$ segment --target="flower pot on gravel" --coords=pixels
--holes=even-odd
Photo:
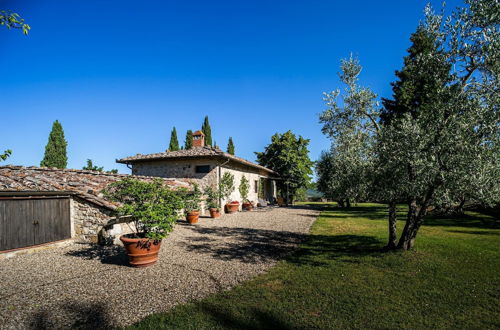
[[[244,202],[242,205],[243,210],[247,211],[251,211],[253,208],[253,204],[250,202]]]
[[[140,238],[128,237],[134,234],[130,234],[126,235],[122,235],[120,238],[127,252],[129,260],[129,264],[134,267],[145,267],[150,266],[156,263],[158,259],[158,255],[160,250],[161,244],[161,240],[155,240],[147,238]]]
[[[190,224],[194,224],[198,222],[199,217],[199,213],[200,214],[198,210],[194,210],[194,211],[187,212],[186,219]]]
[[[217,208],[210,208],[209,210],[211,218],[216,218],[220,217],[220,210]]]
[[[127,217],[133,225],[129,227],[136,232],[119,237],[127,251],[131,267],[144,267],[152,265],[157,261],[162,239],[167,237],[169,233],[173,230],[178,218],[179,213],[185,206],[183,200],[183,190],[173,191],[159,177],[150,181],[143,181],[131,178],[126,178],[109,184],[103,191],[106,198],[119,204],[114,213],[119,217]]]
[[[227,204],[226,205],[226,209],[228,214],[236,213],[239,209],[239,202],[235,201]]]

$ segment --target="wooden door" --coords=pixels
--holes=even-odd
[[[21,248],[66,239],[71,237],[70,215],[70,198],[19,199],[0,199],[0,251]]]

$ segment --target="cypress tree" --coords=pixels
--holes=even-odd
[[[44,157],[40,164],[43,167],[47,167],[66,168],[67,164],[67,142],[64,137],[64,132],[61,124],[56,120],[53,124],[48,140],[48,142],[45,148],[45,152]]]
[[[168,150],[171,151],[176,151],[180,150],[179,144],[177,136],[176,128],[174,126],[171,133],[169,148]]]
[[[436,36],[431,33],[422,26],[419,26],[416,31],[411,35],[410,40],[412,44],[408,50],[408,54],[404,59],[404,67],[395,73],[398,80],[391,84],[393,92],[393,99],[382,98],[382,102],[384,107],[380,116],[383,124],[390,124],[392,119],[401,117],[405,113],[410,113],[415,119],[418,115],[418,112],[427,105],[438,102],[438,91],[452,79],[450,74],[451,64],[444,62],[444,54],[438,48]]]
[[[193,145],[193,139],[192,130],[188,130],[186,133],[184,148],[186,150],[191,149]]]
[[[234,144],[232,138],[233,137],[229,137],[227,148],[227,152],[232,155],[236,154],[235,153],[235,149]]]
[[[202,131],[205,135],[205,145],[208,146],[212,146],[212,142],[211,129],[209,122],[208,116],[205,116],[204,122],[202,126]]]

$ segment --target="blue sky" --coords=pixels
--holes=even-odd
[[[200,129],[205,114],[209,116],[214,139],[225,150],[229,136],[233,136],[237,155],[254,161],[254,151],[262,151],[274,133],[290,130],[310,139],[310,157],[316,161],[321,151],[329,147],[329,140],[321,134],[318,114],[325,108],[321,93],[339,88],[339,59],[352,53],[358,56],[364,68],[361,83],[372,88],[379,96],[391,96],[390,82],[394,80],[394,70],[400,68],[412,33],[421,19],[425,1],[410,0],[386,1],[83,1],[0,1],[0,7],[20,13],[33,28],[27,37],[18,31],[0,30],[2,78],[0,82],[2,127],[0,131],[0,150],[11,148],[14,154],[3,164],[39,165],[53,121],[57,119],[62,123],[68,143],[68,168],[81,168],[88,157],[105,169],[117,168],[124,173],[130,173],[126,167],[115,163],[115,159],[139,153],[163,152],[168,146],[171,128],[175,126],[182,142],[187,129]],[[447,1],[448,9],[460,5],[461,1]],[[431,1],[437,8],[441,1]]]

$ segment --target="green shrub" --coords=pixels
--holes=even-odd
[[[135,225],[135,237],[159,240],[166,237],[173,229],[177,219],[179,210],[183,209],[184,203],[180,193],[169,189],[160,178],[149,182],[129,178],[109,184],[104,191],[105,196],[111,200],[122,204],[116,210],[117,215],[122,216],[131,216]]]

